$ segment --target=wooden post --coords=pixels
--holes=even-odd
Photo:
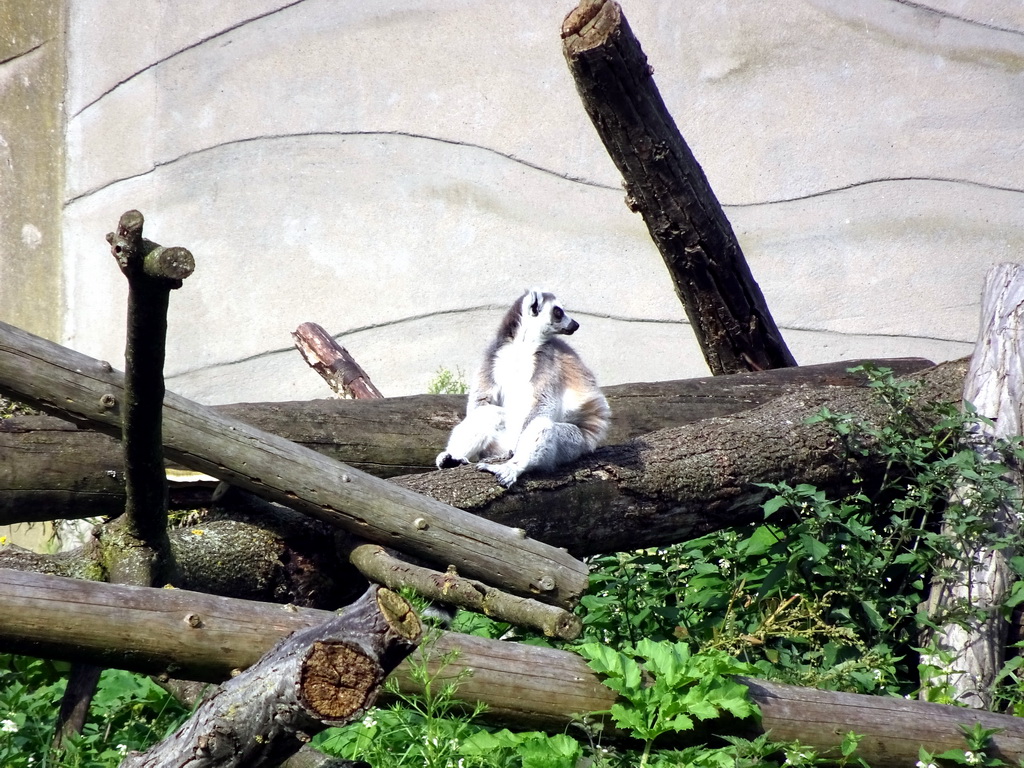
[[[924,633],[937,652],[922,657],[922,663],[950,670],[946,679],[958,701],[974,708],[989,708],[993,702],[992,686],[1004,661],[1007,626],[1000,610],[1014,578],[1008,562],[1015,554],[1013,547],[992,547],[992,540],[1015,535],[1019,528],[1016,510],[1007,502],[992,511],[987,523],[989,536],[978,542],[960,542],[959,556],[939,569],[953,575],[933,580],[929,602],[929,616],[941,626],[936,631]],[[987,461],[1003,461],[994,444],[1001,440],[1024,434],[1024,280],[1024,265],[1001,264],[988,271],[983,297],[982,326],[964,385],[963,402],[973,404],[980,416],[991,421],[979,421],[965,440]],[[951,505],[971,504],[971,487],[968,482],[958,491]],[[1020,469],[1014,467],[1007,478],[1020,489],[1022,485]]]

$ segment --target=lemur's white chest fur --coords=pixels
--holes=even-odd
[[[501,346],[494,355],[492,366],[492,375],[497,388],[496,399],[498,404],[506,409],[506,429],[511,432],[520,433],[525,422],[536,402],[536,395],[532,382],[536,368],[537,360],[536,355],[538,345],[517,340]]]
[[[483,460],[477,467],[493,473],[504,487],[512,485],[522,472],[532,469],[550,469],[594,450],[608,429],[610,411],[593,375],[576,354],[560,337],[574,333],[580,325],[566,314],[553,294],[530,290],[511,306],[486,354],[470,392],[466,418],[453,429],[447,448],[435,460],[439,468]],[[491,463],[503,457],[509,459],[501,463]]]

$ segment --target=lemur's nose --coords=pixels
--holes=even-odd
[[[566,329],[561,332],[566,335],[570,335],[574,333],[579,327],[579,323],[572,319]]]

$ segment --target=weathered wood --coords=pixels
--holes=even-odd
[[[580,556],[670,544],[742,523],[762,520],[766,492],[759,484],[780,482],[812,484],[837,495],[852,488],[852,478],[858,472],[868,486],[885,471],[885,457],[874,455],[851,455],[830,424],[807,422],[824,408],[881,425],[891,413],[870,389],[845,388],[829,391],[817,390],[784,396],[730,418],[712,419],[647,434],[626,444],[601,448],[571,466],[546,475],[526,475],[512,491],[506,491],[470,466],[394,479],[403,486],[504,524],[525,529],[527,534]],[[936,366],[919,376],[924,385],[918,401],[925,407],[933,401],[958,402],[966,364],[962,361]]]
[[[460,574],[563,607],[573,605],[587,585],[587,567],[561,550],[519,535],[512,530],[412,492],[322,456],[315,452],[222,415],[170,392],[164,402],[163,434],[168,455],[182,464],[324,520],[366,540],[394,547],[443,567],[454,565]],[[105,364],[0,322],[0,389],[48,410],[89,421],[108,431],[119,426],[124,376]]]
[[[521,627],[534,629],[549,637],[572,641],[578,636],[582,628],[581,620],[575,615],[563,609],[505,593],[477,581],[462,578],[452,573],[442,573],[406,562],[395,557],[378,544],[359,544],[352,548],[349,554],[350,561],[367,579],[394,589],[409,587],[425,598],[472,611]]]
[[[665,262],[712,374],[794,366],[795,362],[752,275],[732,229],[701,168],[683,138],[657,90],[648,61],[617,3],[607,0],[583,0],[566,18],[562,28],[563,52],[585,108],[612,159],[624,178],[629,209],[640,212]]]
[[[297,631],[274,647],[261,660],[208,695],[185,724],[143,754],[131,753],[122,763],[122,768],[167,768],[186,765],[192,768],[257,768],[280,765],[282,760],[297,752],[312,736],[327,727],[344,725],[363,715],[373,704],[386,675],[416,647],[421,636],[421,625],[407,602],[391,591],[375,586],[342,613],[318,625]]]
[[[435,469],[433,461],[465,409],[465,395],[424,395],[371,401],[325,400],[302,402],[240,404],[215,407],[214,411],[293,441],[377,476],[387,477]],[[0,524],[56,519],[113,515],[124,505],[123,473],[118,442],[107,435],[49,416],[19,416],[0,421]],[[865,360],[854,361],[671,382],[625,384],[603,388],[615,416],[606,443],[614,445],[656,430],[747,410],[780,396],[820,388],[858,386],[866,380],[847,371]],[[931,366],[927,360],[910,358],[873,361],[902,375]],[[192,508],[202,502],[172,484],[170,501],[180,508]]]
[[[941,626],[934,632],[924,632],[936,652],[923,655],[922,661],[949,672],[933,683],[949,683],[956,700],[973,707],[988,708],[993,704],[995,679],[1004,662],[1008,625],[1001,610],[1015,577],[1009,563],[1017,552],[1016,546],[994,546],[997,539],[1015,538],[1020,525],[1014,505],[1006,502],[985,513],[986,534],[972,541],[955,540],[958,556],[941,564],[933,581],[928,603],[929,617]],[[986,462],[1003,462],[995,444],[1024,433],[1024,265],[1001,264],[988,271],[983,298],[981,331],[965,381],[963,399],[992,423],[979,422],[965,440]],[[978,505],[972,482],[965,480],[950,503],[955,506]],[[1020,490],[1023,486],[1020,468],[1009,468],[1007,479]]]
[[[183,281],[194,269],[193,257],[184,249],[167,249],[142,237],[144,218],[140,211],[132,210],[121,215],[116,232],[106,234],[112,253],[128,283],[128,298],[124,390],[121,407],[123,461],[125,470],[126,504],[123,517],[117,531],[117,548],[127,553],[116,559],[111,580],[150,585],[168,575],[167,507],[167,486],[164,467],[162,431],[162,411],[165,388],[163,374],[166,347],[167,315],[170,291],[181,287]],[[127,549],[136,552],[136,556],[128,556]]]
[[[366,373],[346,349],[340,345],[320,326],[311,322],[301,324],[292,335],[295,345],[306,362],[327,382],[331,389],[343,397],[355,399],[379,399],[383,397]]]
[[[334,616],[328,612],[235,600],[177,590],[159,590],[89,582],[0,570],[0,649],[46,657],[99,662],[148,673],[164,673],[216,682],[254,663],[281,638],[297,630],[321,624]],[[903,699],[820,691],[744,678],[762,714],[761,722],[742,724],[746,733],[770,731],[779,740],[797,739],[822,753],[836,747],[850,730],[863,735],[859,755],[877,768],[900,768],[915,763],[920,745],[934,752],[964,747],[960,725],[998,729],[989,754],[1013,763],[1024,757],[1024,719]],[[484,716],[493,721],[555,732],[565,731],[579,714],[609,709],[615,698],[578,655],[564,651],[443,632],[436,643],[425,649],[435,672],[446,654],[457,653],[437,679],[448,680],[468,672],[457,693],[468,705],[481,701],[489,706]],[[406,663],[394,671],[402,691],[417,690]]]

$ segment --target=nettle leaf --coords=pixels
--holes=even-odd
[[[636,731],[646,730],[647,726],[646,720],[643,716],[636,708],[631,705],[617,703],[612,705],[609,712],[618,727],[623,728],[627,728]]]
[[[680,732],[690,730],[694,727],[694,720],[685,714],[679,714],[662,723],[662,732],[670,730]]]
[[[806,553],[812,558],[816,560],[821,560],[827,557],[830,551],[829,546],[826,544],[802,532],[799,537],[802,545]]]
[[[719,709],[714,705],[706,701],[689,701],[686,708],[688,713],[700,720],[706,720],[715,718],[719,716]]]

